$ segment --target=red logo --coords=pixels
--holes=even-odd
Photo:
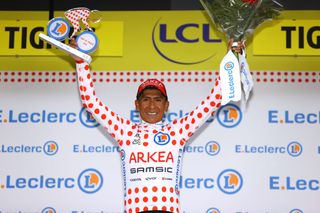
[[[145,152],[147,153],[141,152],[133,152],[131,153],[129,163],[148,163],[153,162],[158,163],[163,162],[165,163],[170,162],[174,163],[174,160],[172,152],[161,151],[159,152]]]

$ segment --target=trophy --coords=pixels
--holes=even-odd
[[[53,18],[48,23],[47,30],[48,36],[42,33],[38,36],[43,40],[69,54],[71,54],[80,58],[88,63],[90,63],[92,60],[91,56],[87,54],[94,52],[98,48],[98,39],[90,26],[88,22],[96,23],[100,22],[101,18],[99,11],[95,10],[90,10],[84,7],[80,7],[71,9],[65,12],[65,18],[61,17]],[[73,48],[63,43],[63,41],[67,38],[71,39],[75,38],[78,46],[78,49]],[[73,31],[70,37],[69,36],[71,29],[69,22],[72,23]],[[85,26],[85,30],[81,32],[81,24]]]
[[[208,14],[211,20],[221,32],[225,33],[228,39],[233,42],[232,47],[236,47],[238,46],[238,42],[240,42],[244,45],[247,36],[253,32],[257,26],[267,20],[271,20],[280,14],[282,7],[276,0],[199,0]],[[253,81],[246,58],[245,49],[244,49],[239,53],[234,52],[231,48],[223,59],[220,64],[220,72],[222,92],[222,105],[226,104],[230,101],[239,101],[241,98],[241,81],[245,95],[245,99],[248,100],[250,92],[253,87]]]

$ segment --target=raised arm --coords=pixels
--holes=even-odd
[[[215,113],[217,109],[221,106],[222,95],[221,88],[220,76],[218,76],[215,81],[214,87],[211,91],[209,96],[204,100],[192,111],[187,115],[183,117],[172,122],[172,127],[178,131],[181,136],[181,140],[182,140],[180,144],[184,145],[185,143],[193,134],[209,117]],[[235,45],[234,47],[233,38],[228,41],[227,51],[231,49],[237,53],[241,53],[245,47],[243,42],[238,42],[236,47]]]
[[[78,61],[76,66],[78,83],[80,95],[81,100],[83,105],[87,110],[108,132],[113,137],[119,142],[122,138],[123,134],[125,133],[126,129],[125,127],[131,126],[136,124],[130,122],[130,121],[121,117],[108,108],[96,95],[90,71],[90,67],[86,62]]]
[[[217,77],[215,81],[214,86],[211,90],[209,95],[193,110],[185,116],[179,119],[173,121],[170,125],[179,133],[181,137],[181,142],[179,144],[184,145],[186,141],[190,138],[199,127],[202,126],[205,121],[219,108],[221,104],[221,100],[222,96],[221,97],[220,77]]]

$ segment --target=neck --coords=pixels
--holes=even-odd
[[[151,123],[147,122],[142,119],[141,119],[140,123],[143,124],[156,125],[163,125],[164,122],[162,120],[155,123]]]

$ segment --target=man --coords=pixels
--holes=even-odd
[[[181,212],[180,207],[180,195],[179,184],[182,161],[183,149],[187,141],[202,124],[220,107],[221,98],[220,77],[217,78],[209,95],[192,111],[187,115],[172,122],[167,124],[162,121],[165,112],[168,110],[169,104],[167,92],[164,84],[156,79],[148,79],[139,86],[135,103],[136,108],[140,113],[141,123],[134,123],[113,112],[110,108],[102,103],[96,96],[91,77],[89,65],[87,63],[77,60],[77,67],[78,81],[80,94],[83,105],[117,142],[121,150],[122,167],[124,187],[124,212],[127,213],[135,212],[144,213],[150,212],[177,213]]]

